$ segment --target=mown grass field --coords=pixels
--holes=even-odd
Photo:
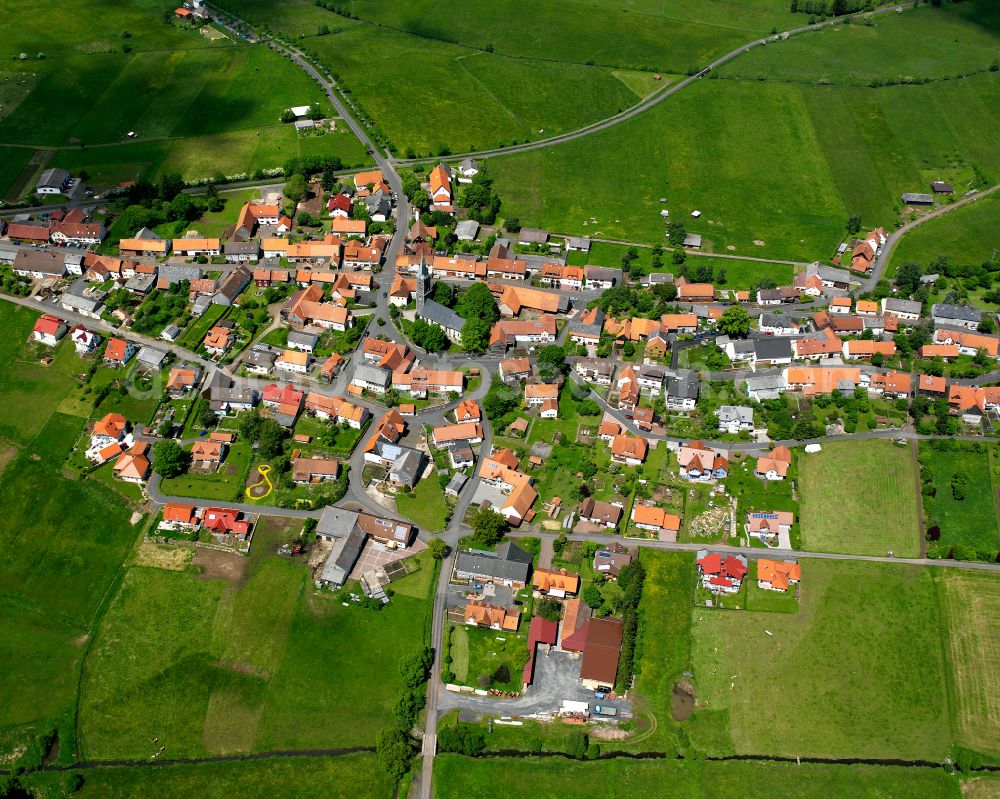
[[[606,131],[545,150],[491,159],[488,168],[504,201],[502,214],[519,217],[521,223],[565,233],[651,242],[665,241],[659,198],[666,197],[671,216],[712,242],[714,251],[795,260],[830,257],[848,216],[860,212],[866,225],[893,225],[900,213],[899,194],[924,189],[930,180],[943,179],[962,183],[971,177],[973,163],[992,173],[1000,166],[1000,154],[990,145],[991,133],[1000,123],[1000,79],[995,72],[958,81],[877,89],[711,80],[699,82],[646,113]],[[925,125],[927,107],[950,122],[949,126]],[[696,222],[688,216],[695,209],[704,214]]]
[[[81,418],[48,412],[39,433],[6,468],[0,481],[0,503],[5,521],[0,527],[0,623],[0,659],[5,664],[4,679],[0,685],[0,727],[46,721],[70,711],[76,691],[76,671],[85,650],[90,622],[116,572],[134,532],[128,523],[131,510],[119,496],[97,481],[66,479],[60,470],[83,425]]]
[[[438,532],[444,529],[446,522],[448,510],[448,505],[443,490],[437,482],[437,473],[432,473],[430,477],[421,480],[410,494],[399,494],[396,498],[397,511],[415,523],[420,530],[431,532]]]
[[[694,744],[713,754],[770,754],[788,756],[859,757],[943,760],[951,742],[947,657],[941,644],[945,622],[931,571],[912,566],[803,560],[801,610],[798,614],[692,610],[693,662],[698,704],[689,729]]]
[[[977,549],[989,550],[997,548],[999,538],[995,498],[990,473],[990,460],[987,452],[977,453],[970,449],[938,450],[925,443],[921,445],[921,453],[932,473],[935,496],[924,499],[925,526],[936,525],[940,527],[942,545],[965,545]],[[962,499],[956,498],[952,488],[952,480],[957,474],[965,479]]]
[[[891,277],[903,262],[917,262],[926,270],[932,260],[940,255],[946,255],[953,264],[978,265],[989,260],[1000,247],[1000,241],[996,232],[1000,227],[1000,196],[993,194],[918,227],[902,237],[892,253],[888,273]]]
[[[667,796],[684,799],[708,796],[737,799],[763,799],[777,795],[822,799],[833,796],[890,796],[896,799],[957,799],[961,794],[958,780],[939,769],[841,765],[729,762],[639,761],[620,759],[590,763],[551,758],[512,759],[508,758],[473,759],[451,754],[435,757],[434,774],[436,797],[464,796],[468,799],[494,799],[498,797],[522,797],[543,784],[550,799],[596,799],[624,791],[636,796]]]
[[[824,443],[822,452],[800,457],[798,462],[801,497],[800,523],[803,550],[868,555],[885,555],[888,550],[900,557],[915,557],[919,553],[918,502],[914,461],[909,448],[878,440]]]
[[[908,80],[949,78],[970,72],[985,71],[1000,54],[1000,8],[987,0],[933,5],[927,4],[917,9],[907,8],[900,14],[884,14],[873,17],[870,24],[837,25],[759,48],[721,67],[719,71],[722,76],[757,80],[762,79],[801,82],[868,85],[873,80]]]
[[[394,789],[378,769],[375,754],[360,753],[338,757],[294,757],[238,762],[167,766],[153,770],[144,768],[102,768],[87,771],[83,786],[76,795],[84,799],[129,799],[183,799],[190,796],[222,796],[231,794],[281,796],[290,799],[306,799],[320,795],[334,799],[390,799]],[[50,785],[58,785],[58,775],[33,775],[30,784],[44,790]]]
[[[994,757],[1000,756],[1000,638],[1000,580],[993,574],[948,570],[939,577],[944,616],[947,621],[946,647],[951,661],[953,715],[953,730],[958,744]]]
[[[303,565],[271,556],[276,539],[264,533],[248,563],[238,559],[225,575],[211,568],[202,575],[132,566],[98,631],[81,686],[81,749],[88,758],[146,758],[162,744],[174,756],[200,756],[224,753],[372,745],[376,730],[385,724],[401,685],[397,669],[388,666],[421,646],[427,580],[421,597],[407,596],[402,590],[384,610],[377,613],[352,605],[346,609],[330,594],[314,593]],[[378,679],[357,680],[359,674],[378,674]],[[422,580],[420,571],[399,583]]]

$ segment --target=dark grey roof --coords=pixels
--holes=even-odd
[[[366,536],[360,529],[354,527],[346,536],[336,538],[321,574],[321,581],[334,586],[339,587],[345,583],[363,548]]]
[[[388,386],[391,379],[390,373],[386,370],[364,363],[358,363],[354,372],[354,380],[358,380],[366,383],[383,386]]]
[[[786,386],[784,375],[779,373],[770,375],[760,375],[749,377],[746,381],[748,391],[753,391],[758,392],[763,391],[784,389]]]
[[[932,304],[932,316],[936,319],[953,319],[963,321],[979,323],[982,319],[982,312],[975,308],[968,306],[964,306],[941,303]]]
[[[124,287],[130,291],[141,293],[147,293],[152,290],[156,282],[156,276],[151,274],[137,274],[126,282]]]
[[[422,308],[418,309],[416,313],[417,317],[448,330],[460,331],[464,325],[465,320],[454,311],[439,303],[433,300],[426,300]]]
[[[185,280],[190,281],[201,278],[201,270],[198,266],[166,264],[159,267],[158,278],[171,284]]]
[[[291,345],[311,347],[315,347],[319,339],[319,334],[306,331],[289,331],[287,338],[287,342]]]
[[[758,292],[758,297],[759,301],[783,300],[783,295],[781,291],[777,289],[763,289]]]
[[[480,224],[474,220],[461,220],[456,226],[455,235],[460,239],[473,239],[478,235]]]
[[[934,200],[932,195],[920,193],[904,193],[901,198],[904,204],[932,204]]]
[[[577,366],[581,369],[589,371],[594,371],[602,375],[606,375],[610,377],[613,373],[615,369],[615,365],[613,361],[605,359],[582,358],[577,361]]]
[[[666,376],[666,369],[661,366],[650,364],[640,366],[639,375],[639,379],[654,380],[658,380],[662,381]]]
[[[423,453],[409,448],[401,448],[401,454],[395,461],[389,471],[392,480],[412,487],[416,484],[423,469],[424,461]]]
[[[151,241],[162,241],[162,238],[152,230],[146,227],[143,227],[137,232],[133,238],[136,239]]]
[[[688,233],[685,237],[683,244],[684,247],[693,247],[698,248],[702,246],[702,234]]]
[[[725,405],[719,407],[717,414],[720,422],[726,422],[736,420],[740,422],[749,424],[753,422],[753,409],[746,406],[735,406]]]
[[[544,230],[532,228],[522,228],[518,234],[518,241],[521,243],[533,243],[542,244],[546,243],[549,237],[549,233]]]
[[[19,250],[14,259],[13,269],[52,275],[64,275],[66,270],[65,268],[64,253],[57,251],[27,248]]]
[[[792,356],[792,346],[791,339],[787,338],[763,338],[754,340],[755,354],[756,360],[769,360],[790,359]]]
[[[512,580],[527,583],[533,557],[509,541],[498,546],[496,552],[475,550],[459,552],[456,569],[460,573],[488,576],[497,579]]]
[[[468,478],[461,472],[456,472],[451,478],[445,489],[445,492],[458,496],[457,495],[461,492],[468,481]]]
[[[591,239],[584,237],[571,236],[566,238],[567,246],[573,249],[584,251],[589,251],[591,244]]]
[[[258,241],[253,239],[245,241],[227,241],[224,246],[224,255],[245,255],[258,256],[260,253],[260,245]]]
[[[155,367],[159,367],[166,357],[167,353],[149,346],[142,346],[136,356],[138,361],[147,365]]]
[[[70,176],[67,170],[60,168],[51,168],[44,171],[41,175],[36,185],[39,188],[55,188],[61,190],[68,180]]]
[[[464,172],[464,171],[475,170],[479,171],[479,163],[474,159],[470,158],[466,158],[461,161],[459,165],[459,169]]]
[[[217,292],[213,297],[213,301],[217,304],[223,304],[225,300],[231,303],[243,290],[250,281],[252,276],[249,270],[241,266],[229,273],[223,280]]]
[[[913,314],[920,315],[922,310],[922,305],[920,302],[902,299],[892,298],[887,298],[885,302],[885,310],[900,313]]]
[[[604,282],[611,282],[619,285],[622,281],[622,270],[598,266],[585,266],[585,274],[587,281]]]
[[[700,392],[700,385],[697,380],[679,377],[669,377],[666,382],[666,392],[667,396],[673,398],[677,397],[685,399],[693,399],[697,400]]]
[[[673,283],[674,281],[674,277],[672,273],[654,272],[648,275],[645,282],[649,285],[652,286],[660,284]]]
[[[791,318],[783,315],[768,313],[761,313],[759,319],[760,327],[797,328],[798,324]]]

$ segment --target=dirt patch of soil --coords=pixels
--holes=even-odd
[[[194,553],[193,548],[164,544],[159,544],[144,538],[135,554],[135,565],[174,571],[183,571],[192,560]]]
[[[259,677],[267,681],[270,677],[269,673],[265,670],[258,668],[246,663],[240,663],[220,660],[213,663],[217,667],[249,675]]]
[[[600,740],[623,740],[628,738],[632,734],[615,726],[598,726],[589,729],[589,737]]]
[[[18,453],[18,448],[15,446],[6,442],[0,442],[0,475],[2,475],[9,463],[15,458]]]
[[[201,579],[219,579],[237,581],[245,579],[247,574],[248,560],[236,554],[203,548],[198,548],[191,562],[202,570],[200,575]]]
[[[687,681],[680,681],[673,686],[671,697],[671,711],[673,719],[679,722],[684,721],[691,716],[695,708],[696,700],[695,691],[693,685]]]
[[[759,247],[765,246],[765,241],[761,240],[757,239],[759,240],[754,240],[754,244]]]

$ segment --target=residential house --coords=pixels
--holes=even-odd
[[[470,423],[468,422],[479,423],[482,419],[482,412],[478,403],[475,399],[468,398],[462,400],[456,408],[454,412],[455,419],[457,423]]]
[[[644,438],[623,433],[614,437],[611,442],[610,448],[612,460],[630,466],[637,466],[645,461],[648,451],[648,443]]]
[[[634,526],[640,529],[656,533],[660,540],[675,542],[681,526],[681,519],[678,515],[667,512],[663,509],[652,505],[636,502],[633,506],[631,514],[631,520]]]
[[[432,370],[421,368],[415,368],[408,372],[393,372],[391,379],[393,388],[398,391],[410,393],[414,398],[424,398],[431,394],[461,394],[464,386],[464,373],[452,370]]]
[[[79,356],[83,356],[87,355],[95,350],[102,340],[101,336],[95,332],[88,330],[81,325],[75,325],[70,332],[70,337]]]
[[[465,624],[472,626],[500,631],[515,632],[519,627],[520,611],[516,609],[510,609],[483,603],[482,601],[477,600],[468,603],[464,610],[463,618]]]
[[[465,422],[456,424],[436,426],[432,430],[432,440],[435,447],[448,447],[458,443],[479,444],[483,439],[483,428],[479,422]]]
[[[799,583],[801,576],[801,569],[799,563],[792,561],[782,561],[767,559],[757,559],[757,584],[761,589],[782,592],[787,592],[789,588]]]
[[[871,360],[872,356],[876,354],[887,357],[895,354],[895,344],[891,341],[879,341],[871,340],[858,339],[845,341],[842,350],[844,358],[854,359]]]
[[[13,262],[12,269],[16,275],[37,279],[60,278],[67,274],[64,254],[59,251],[32,249],[22,249],[17,252]]]
[[[533,575],[533,587],[539,594],[560,598],[579,593],[580,581],[579,575],[569,572],[564,569],[554,570],[555,569],[535,568]]]
[[[788,387],[784,373],[747,377],[746,384],[747,393],[750,399],[758,402],[769,399],[777,399]]]
[[[482,482],[499,490],[504,497],[499,507],[493,507],[497,512],[506,517],[512,525],[519,525],[523,519],[530,519],[533,515],[532,507],[537,497],[537,491],[532,484],[532,479],[518,470],[517,459],[509,449],[496,450],[488,457],[484,459],[479,472],[479,476]]]
[[[428,191],[431,201],[432,210],[442,210],[449,211],[453,210],[453,200],[450,170],[443,164],[439,164],[430,172]]]
[[[548,313],[538,319],[526,320],[499,320],[492,326],[490,337],[490,346],[493,351],[501,353],[512,347],[531,348],[553,342],[556,338],[557,330],[555,318]]]
[[[786,511],[748,511],[745,529],[748,535],[770,545],[776,545],[779,541],[779,535],[789,535],[794,522],[794,514]]]
[[[526,586],[531,570],[532,556],[511,542],[504,542],[493,552],[475,550],[459,552],[456,561],[455,578],[459,580],[494,583],[520,589]]]
[[[208,440],[199,440],[194,443],[191,450],[192,464],[195,468],[206,470],[217,470],[222,463],[225,455],[225,445],[220,442]]]
[[[558,401],[559,391],[559,387],[557,384],[535,383],[527,383],[524,388],[524,402],[530,407],[540,406],[548,400]]]
[[[921,394],[934,397],[944,397],[947,392],[947,381],[945,377],[937,377],[929,375],[920,375],[918,379],[918,389]]]
[[[792,458],[790,450],[784,446],[776,446],[766,456],[762,456],[757,459],[754,472],[755,476],[761,479],[772,481],[784,480],[790,467]]]
[[[149,459],[150,449],[149,443],[142,440],[137,440],[119,456],[114,465],[112,470],[115,477],[126,482],[141,483],[147,479],[151,470],[151,464]]]
[[[576,361],[573,367],[575,372],[587,382],[599,385],[611,385],[615,371],[615,365],[613,361],[607,360],[587,358],[581,358]]]
[[[788,389],[795,391],[802,391],[805,396],[813,396],[821,394],[829,394],[836,390],[843,392],[851,392],[861,381],[861,370],[857,368],[792,367],[784,369],[784,380]]]
[[[617,579],[623,568],[631,564],[637,555],[636,549],[630,549],[618,542],[613,542],[598,550],[595,554],[593,562],[593,568],[595,572],[604,575],[606,579],[613,581]]]
[[[259,260],[261,252],[259,240],[247,240],[245,241],[229,241],[224,244],[224,252],[225,258],[228,263],[245,263]]]
[[[119,368],[128,363],[137,351],[137,346],[121,338],[114,337],[109,340],[104,353],[103,360],[108,366]]]
[[[230,306],[237,304],[236,300],[251,281],[253,274],[242,265],[227,274],[222,280],[217,291],[212,297],[212,303],[217,305]]]
[[[49,346],[55,346],[68,330],[67,325],[57,318],[49,314],[43,314],[36,322],[33,328],[31,336],[33,340]]]
[[[940,303],[934,303],[931,309],[932,320],[935,326],[963,327],[974,331],[982,321],[982,311],[974,307]]]
[[[905,321],[912,322],[920,319],[922,311],[922,304],[919,302],[901,299],[887,297],[882,299],[881,304],[881,309],[883,314],[891,314],[897,317],[901,321]]]
[[[744,556],[729,554],[712,553],[702,550],[697,553],[696,562],[703,586],[713,593],[720,594],[732,594],[738,592],[748,571],[747,560]]]
[[[741,432],[755,432],[753,408],[745,406],[737,406],[726,405],[718,407],[718,431],[736,435]]]
[[[357,363],[351,383],[362,390],[366,390],[379,394],[385,394],[392,382],[393,376],[391,372],[381,368],[363,363]]]
[[[570,300],[566,295],[522,286],[503,285],[498,287],[501,293],[498,304],[501,315],[509,317],[517,317],[523,309],[548,314],[565,313],[569,310]]]
[[[274,362],[275,368],[281,370],[297,374],[307,374],[310,366],[310,353],[291,349],[286,349]]]
[[[174,254],[180,256],[187,258],[202,256],[210,257],[220,255],[222,251],[220,238],[200,238],[192,237],[190,238],[173,239],[171,247]]]
[[[970,332],[942,329],[938,328],[934,334],[934,341],[939,344],[952,345],[957,345],[960,354],[974,356],[982,350],[988,357],[997,358],[1000,354],[1000,338],[992,336]]]
[[[167,392],[173,397],[178,397],[184,395],[196,385],[200,379],[200,369],[176,366],[170,370],[166,386]]]
[[[868,389],[869,395],[882,396],[895,399],[908,398],[910,394],[911,378],[909,373],[886,371],[888,372],[871,374]]]
[[[676,376],[669,377],[666,382],[666,388],[665,401],[667,409],[678,411],[689,411],[695,408],[700,392],[700,384],[694,375],[688,377]]]
[[[513,358],[500,360],[498,370],[501,378],[504,382],[528,380],[532,374],[531,364],[528,358]]]
[[[623,513],[623,509],[621,505],[596,500],[592,497],[588,497],[581,502],[578,511],[579,518],[584,521],[605,527],[612,530],[616,528]]]
[[[610,268],[591,265],[586,265],[584,269],[585,284],[588,290],[597,290],[604,291],[622,283],[623,273],[621,269]],[[580,251],[589,251],[590,240],[573,237],[567,240],[568,244],[576,242]],[[568,246],[571,251],[577,247]],[[586,249],[583,249],[585,243]]]
[[[678,459],[680,476],[692,481],[705,481],[725,479],[728,475],[729,462],[723,454],[708,447],[699,440],[694,440],[689,443],[681,446],[678,451]]]
[[[293,457],[291,461],[292,473],[292,481],[297,485],[307,485],[336,480],[339,472],[339,460],[316,457],[309,458],[303,457]]]
[[[232,345],[235,339],[235,337],[232,329],[223,327],[217,325],[210,329],[205,336],[202,343],[206,351],[211,355],[215,357],[220,357],[225,354]]]
[[[842,351],[842,343],[833,330],[828,326],[818,338],[809,338],[795,339],[792,343],[795,358],[815,361],[840,355]]]
[[[761,313],[758,318],[758,328],[762,334],[776,336],[791,336],[797,334],[800,329],[799,325],[792,319],[786,315],[767,313]]]
[[[682,278],[678,278],[678,288],[677,301],[682,302],[713,302],[716,297],[716,291],[713,285],[708,283],[695,283],[681,282]]]

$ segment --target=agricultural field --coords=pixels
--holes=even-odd
[[[308,39],[305,45],[333,70],[401,155],[436,155],[446,147],[454,152],[497,147],[517,141],[535,140],[577,128],[616,113],[637,102],[646,93],[632,88],[645,82],[622,79],[611,68],[499,55],[370,25],[355,27],[334,35]]]
[[[941,255],[947,256],[950,262],[965,265],[978,265],[988,261],[995,256],[1000,245],[996,232],[1000,227],[1000,195],[994,193],[944,216],[930,221],[916,228],[902,237],[892,252],[888,270],[890,277],[904,262],[917,262],[926,270],[932,260]]]
[[[455,43],[471,51],[487,51],[532,61],[542,53],[551,61],[663,72],[681,72],[705,65],[714,57],[770,31],[774,26],[784,29],[802,23],[781,0],[755,0],[745,3],[732,2],[700,3],[695,0],[671,0],[665,4],[644,0],[624,8],[606,0],[587,5],[565,0],[539,5],[517,0],[472,6],[439,0],[421,0],[402,6],[385,5],[371,0],[353,0],[340,6],[361,21],[371,22],[378,31],[396,31],[437,44]],[[308,36],[310,42],[336,36],[309,37],[324,25],[333,33],[358,22],[330,12],[323,19],[307,0],[284,0],[277,4],[251,0],[226,0],[220,5],[290,35]]]
[[[996,758],[1000,755],[1000,701],[998,695],[1000,648],[997,632],[1000,627],[1000,583],[993,574],[948,570],[938,578],[948,633],[945,637],[947,650],[950,657],[953,688],[953,729],[958,744]]]
[[[354,605],[344,608],[333,594],[314,591],[302,565],[270,555],[275,545],[295,533],[284,530],[270,536],[266,531],[256,536],[250,559],[200,551],[193,564],[197,569],[181,572],[135,566],[129,570],[96,635],[81,686],[81,751],[91,758],[148,758],[153,737],[174,756],[372,745],[376,730],[385,724],[401,686],[396,671],[383,667],[418,649],[423,639],[424,606],[429,583],[422,575],[431,568],[425,559],[422,570],[402,579],[392,603],[377,614]],[[356,674],[378,672],[381,679],[356,681]],[[407,594],[409,580],[423,589],[420,597]],[[173,608],[150,623],[152,609]]]
[[[546,797],[553,799],[599,799],[627,789],[632,796],[660,796],[669,785],[669,796],[684,799],[712,796],[727,799],[763,799],[779,794],[811,799],[824,799],[831,796],[891,796],[897,799],[958,799],[962,793],[958,780],[939,769],[890,766],[854,766],[749,762],[702,762],[659,760],[642,761],[615,759],[591,763],[552,758],[513,759],[509,758],[473,759],[447,753],[435,759],[434,778],[438,796],[462,796],[471,799],[515,798],[524,796],[543,783]]]
[[[800,457],[798,461],[801,497],[800,521],[803,550],[866,555],[885,555],[888,550],[900,557],[917,557],[922,532],[919,528],[919,504],[915,460],[910,448],[879,440],[859,440],[847,442],[824,443],[822,452]]]
[[[219,796],[231,794],[280,796],[298,799],[320,795],[334,799],[391,799],[394,788],[378,769],[375,755],[368,752],[335,757],[291,757],[238,762],[176,765],[157,768],[154,774],[143,768],[104,768],[87,770],[82,789],[74,795],[84,799],[102,799],[113,796],[117,799],[183,799],[192,795]],[[44,791],[51,784],[58,784],[58,775],[33,774],[29,784]]]
[[[0,728],[31,723],[48,723],[71,710],[76,691],[77,670],[86,652],[91,621],[113,580],[135,531],[129,525],[131,508],[99,481],[67,479],[60,470],[82,427],[82,418],[43,412],[42,427],[33,440],[27,441],[0,476],[0,502],[6,522],[0,526],[0,549],[5,553],[0,565],[0,583],[5,587],[0,602],[0,659],[6,664],[5,678],[0,685]],[[72,535],[67,535],[67,509],[72,509]]]
[[[939,80],[987,70],[1000,55],[1000,8],[986,0],[923,6],[900,13],[873,16],[870,22],[829,27],[753,50],[748,54],[720,67],[719,74],[726,78],[759,79],[830,84],[868,85],[873,81],[892,81],[910,82],[924,79]]]
[[[960,184],[970,178],[974,163],[989,173],[1000,167],[1000,154],[991,145],[987,128],[996,128],[1000,80],[994,72],[963,80],[879,89],[710,80],[699,82],[646,113],[606,131],[547,149],[491,159],[488,169],[504,202],[502,213],[554,232],[649,242],[664,241],[659,199],[666,196],[671,218],[684,221],[689,232],[701,233],[712,251],[801,261],[829,256],[843,235],[843,225],[849,215],[860,212],[866,225],[891,225],[900,217],[899,194],[923,189],[929,180],[946,179]],[[930,106],[951,120],[948,127],[920,125],[919,117]],[[630,187],[629,203],[618,202],[622,183]],[[696,221],[687,216],[695,209],[703,213]]]
[[[689,730],[693,744],[712,754],[762,754],[802,756],[926,759],[942,762],[951,742],[947,656],[940,641],[947,628],[932,572],[925,568],[888,564],[802,560],[801,609],[795,614],[692,610],[693,664],[698,705]]]
[[[42,156],[40,163],[88,173],[88,182],[99,190],[126,181],[176,170],[189,179],[238,174],[280,166],[291,157],[321,152],[339,155],[347,164],[369,162],[359,141],[345,129],[323,136],[299,136],[291,126],[279,124],[280,112],[290,104],[316,104],[329,111],[321,90],[303,71],[263,46],[252,46],[223,37],[213,41],[193,27],[164,18],[164,8],[148,0],[130,0],[97,9],[81,0],[62,2],[56,15],[67,20],[64,26],[41,29],[36,11],[23,0],[16,0],[0,25],[6,42],[32,57],[0,64],[0,144],[32,145]],[[29,146],[0,167],[0,194],[5,194],[33,153]],[[258,92],[262,80],[283,86],[282,92]]]
[[[926,442],[921,445],[922,472],[929,469],[934,494],[924,498],[925,527],[937,526],[940,530],[940,538],[936,545],[945,550],[955,547],[966,548],[972,551],[996,552],[1000,539],[998,531],[995,492],[992,484],[990,456],[987,452],[976,452],[972,446],[964,447],[960,445],[953,449],[939,449]]]

